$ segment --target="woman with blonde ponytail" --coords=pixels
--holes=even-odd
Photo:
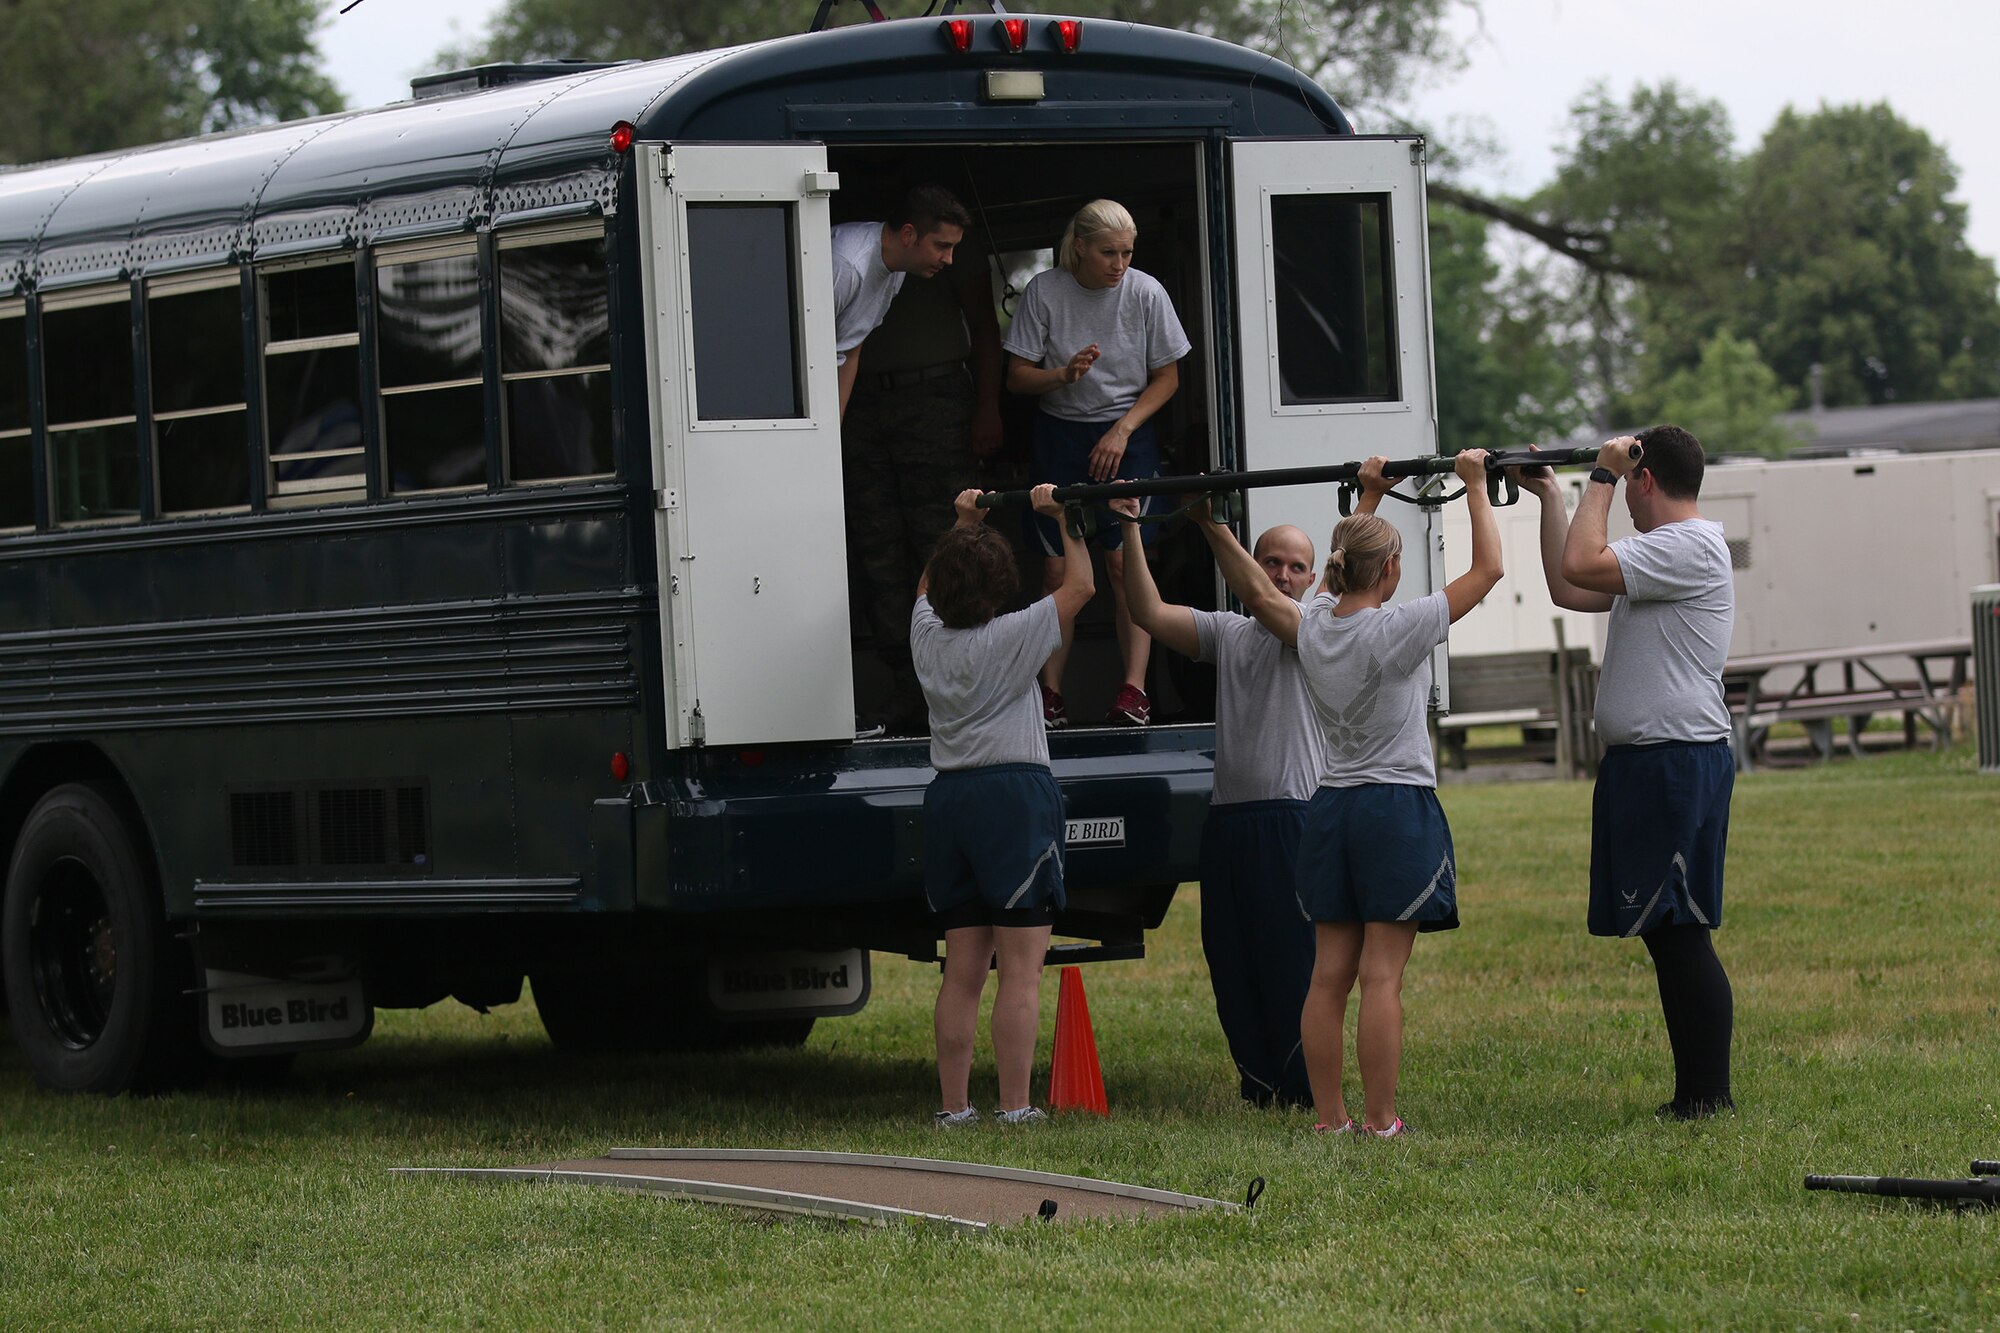
[[[1398,530],[1372,512],[1357,513],[1335,527],[1319,590],[1303,608],[1274,592],[1254,562],[1223,562],[1232,590],[1273,634],[1296,646],[1314,714],[1325,735],[1327,767],[1309,804],[1296,860],[1299,907],[1314,923],[1316,959],[1300,1026],[1306,1066],[1322,1133],[1397,1138],[1406,1130],[1394,1107],[1402,1044],[1401,979],[1418,932],[1456,928],[1456,867],[1449,828],[1437,799],[1435,771],[1426,726],[1433,651],[1503,576],[1498,529],[1485,489],[1485,451],[1467,449],[1456,457],[1455,471],[1465,483],[1473,536],[1471,569],[1439,592],[1392,605],[1403,569]],[[1356,1043],[1365,1111],[1359,1123],[1349,1117],[1342,1084],[1343,1028],[1348,996],[1358,982],[1361,991]],[[1372,459],[1360,477],[1365,494],[1375,500],[1393,487]]]
[[[1123,204],[1101,198],[1085,205],[1070,219],[1057,248],[1058,266],[1029,280],[1002,346],[1009,355],[1006,382],[1010,391],[1039,398],[1033,438],[1033,472],[1060,485],[1157,476],[1159,451],[1152,419],[1178,389],[1177,363],[1191,345],[1162,284],[1131,265],[1137,225]],[[1145,691],[1151,639],[1133,624],[1125,603],[1121,531],[1114,524],[1095,538],[1104,547],[1125,676],[1105,721],[1140,726],[1150,721],[1150,702]],[[1068,713],[1060,690],[1071,638],[1068,633],[1041,673],[1044,726],[1066,726]],[[1052,590],[1064,581],[1065,555],[1059,523],[1038,517],[1033,523],[1044,554],[1044,586]],[[1142,539],[1150,544],[1160,529],[1148,526]]]

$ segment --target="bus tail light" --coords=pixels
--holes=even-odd
[[[622,120],[615,124],[610,133],[609,142],[611,149],[616,153],[621,155],[631,150],[635,137],[635,129],[630,123]]]
[[[1054,27],[1060,49],[1066,54],[1074,54],[1079,47],[1081,32],[1081,21],[1074,19],[1063,19],[1056,22]]]
[[[621,783],[626,781],[630,775],[630,764],[625,752],[614,752],[610,760],[610,774],[614,780]]]
[[[1027,20],[1011,17],[1003,20],[1000,25],[1010,52],[1019,53],[1025,49],[1027,33]]]
[[[949,19],[940,24],[940,29],[949,45],[958,52],[969,52],[972,40],[972,22],[968,19]]]

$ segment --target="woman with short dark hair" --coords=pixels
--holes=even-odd
[[[1062,527],[1070,558],[1063,583],[1024,610],[1002,613],[1017,591],[1018,575],[1010,543],[985,525],[975,489],[956,497],[957,524],[942,536],[920,582],[911,619],[911,653],[930,714],[931,760],[938,773],[925,791],[925,894],[948,948],[934,1018],[941,1093],[936,1125],[954,1129],[980,1118],[969,1099],[970,1072],[983,982],[997,960],[998,990],[991,1018],[1002,1123],[1032,1123],[1045,1117],[1030,1101],[1029,1085],[1039,1021],[1040,975],[1055,915],[1063,904],[1064,805],[1050,765],[1036,675],[1095,591],[1091,563],[1079,540]],[[1031,494],[1036,511],[1061,520],[1052,485],[1040,485]]]

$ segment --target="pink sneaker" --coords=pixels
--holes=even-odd
[[[1377,1128],[1365,1125],[1360,1127],[1362,1132],[1380,1139],[1391,1139],[1405,1136],[1408,1132],[1404,1123],[1399,1117],[1389,1126],[1385,1128]]]
[[[1354,1120],[1349,1119],[1339,1126],[1333,1126],[1323,1121],[1316,1123],[1313,1127],[1313,1132],[1320,1135],[1339,1136],[1352,1136],[1356,1134],[1359,1128]]]
[[[1113,703],[1105,719],[1107,723],[1116,725],[1146,726],[1150,720],[1150,699],[1144,691],[1129,684],[1121,684]]]
[[[1044,683],[1038,682],[1041,694],[1043,719],[1046,730],[1062,729],[1068,725],[1068,721],[1064,699],[1061,693],[1051,689]]]

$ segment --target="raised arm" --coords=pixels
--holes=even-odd
[[[1133,623],[1177,653],[1194,659],[1200,656],[1200,640],[1193,611],[1187,606],[1163,602],[1151,572],[1137,519],[1139,504],[1137,497],[1110,500],[1110,507],[1120,515],[1124,555],[1123,583],[1128,614]]]
[[[1612,604],[1611,596],[1578,587],[1564,578],[1561,571],[1562,559],[1570,523],[1561,488],[1551,469],[1544,467],[1515,469],[1520,486],[1534,494],[1540,506],[1539,553],[1546,587],[1552,603],[1562,609],[1585,612],[1607,612]]]
[[[1054,485],[1046,483],[1033,487],[1031,501],[1036,511],[1055,520],[1062,535],[1065,561],[1063,583],[1053,591],[1059,617],[1066,634],[1078,614],[1094,595],[1094,576],[1088,550],[1080,539],[1070,532],[1063,520],[1063,507],[1053,499]]]
[[[1287,645],[1296,646],[1301,612],[1298,604],[1278,589],[1228,527],[1214,521],[1204,505],[1197,514],[1198,524],[1230,589],[1261,624]]]
[[[955,527],[965,527],[978,526],[984,522],[988,511],[979,507],[976,502],[982,492],[976,488],[968,488],[960,492],[954,499]],[[928,562],[916,588],[916,597],[927,596],[928,586]]]
[[[1486,489],[1485,450],[1470,449],[1459,452],[1454,463],[1454,470],[1465,486],[1472,531],[1471,567],[1467,572],[1447,584],[1446,593],[1450,620],[1455,623],[1477,605],[1498,582],[1503,574],[1499,529]]]
[[[1633,437],[1618,437],[1602,445],[1597,466],[1610,472],[1615,480],[1608,484],[1595,480],[1587,483],[1575,515],[1569,525],[1560,560],[1560,577],[1581,590],[1604,596],[1604,609],[1609,609],[1609,597],[1626,593],[1622,569],[1608,542],[1608,517],[1617,479],[1625,477],[1637,464],[1631,449],[1638,443]]]

